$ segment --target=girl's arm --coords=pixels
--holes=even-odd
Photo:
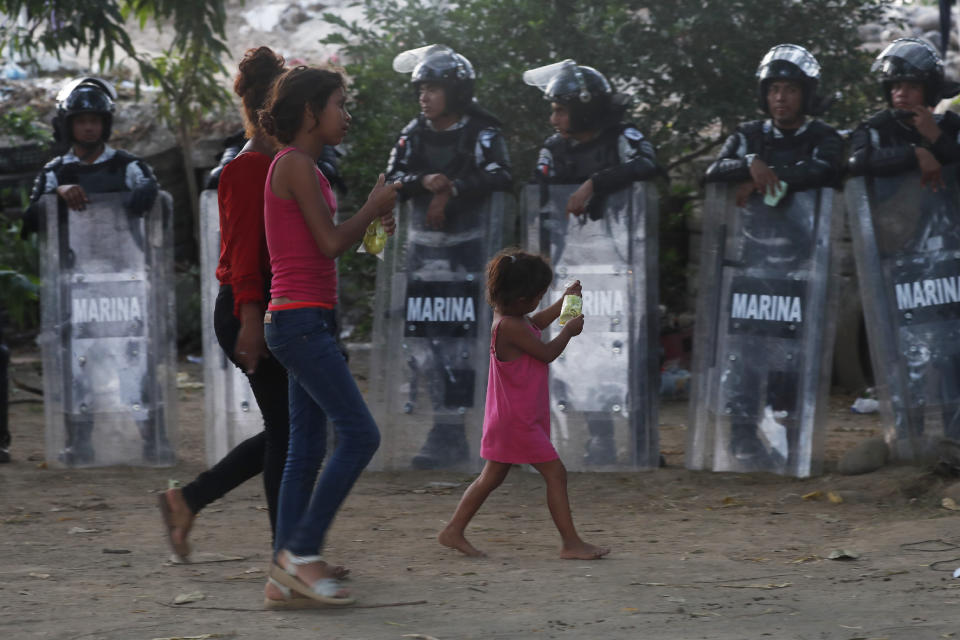
[[[583,315],[567,322],[556,337],[546,343],[542,342],[538,337],[531,332],[526,317],[508,316],[502,319],[499,326],[496,349],[501,360],[509,361],[518,358],[524,352],[545,363],[550,363],[562,353],[570,339],[581,332],[583,327]]]
[[[542,330],[548,326],[559,317],[562,308],[563,296],[548,307],[531,316],[531,319],[536,326]],[[582,296],[582,287],[580,281],[576,279],[564,292],[564,296],[569,295],[573,295]]]
[[[273,173],[271,187],[278,197],[296,199],[307,225],[320,251],[328,258],[336,258],[361,239],[367,226],[377,217],[382,217],[384,226],[390,234],[395,228],[392,213],[399,184],[386,185],[384,175],[380,175],[366,202],[357,213],[339,225],[335,224],[328,206],[323,196],[313,160],[307,154],[292,152],[278,160]]]

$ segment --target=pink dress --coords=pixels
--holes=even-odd
[[[480,456],[484,459],[497,462],[517,464],[546,462],[557,459],[558,455],[550,440],[550,426],[548,365],[525,353],[515,360],[501,362],[496,355],[496,343],[500,321],[492,332],[490,351],[490,361]],[[539,339],[541,330],[526,319],[531,330]]]

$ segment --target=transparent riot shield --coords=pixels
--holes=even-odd
[[[834,249],[841,222],[840,197],[830,188],[791,192],[775,207],[767,206],[760,195],[754,193],[743,208],[736,205],[733,185],[708,184],[705,203],[686,458],[687,468],[720,471],[766,471],[803,478],[821,472],[836,313],[836,288],[833,275]]]
[[[69,210],[55,195],[44,196],[39,203],[45,230],[41,235],[42,315],[41,343],[43,360],[47,459],[70,466],[139,465],[167,465],[174,464],[176,412],[176,367],[174,293],[172,267],[173,228],[172,198],[162,191],[153,208],[142,217],[129,214],[123,204],[124,194],[90,194],[91,201],[83,211]]]
[[[565,465],[572,470],[624,470],[659,466],[658,412],[659,354],[657,190],[651,183],[637,183],[605,197],[600,218],[567,215],[567,201],[579,185],[529,185],[524,189],[525,239],[526,249],[550,257],[555,277],[542,303],[547,306],[561,296],[569,283],[579,279],[583,289],[584,331],[569,342],[563,354],[550,365],[551,439]],[[554,338],[560,327],[555,324],[544,331],[543,340]]]
[[[219,344],[214,329],[213,318],[219,287],[216,272],[220,254],[220,233],[217,191],[210,189],[202,192],[200,200],[201,226],[201,287],[204,382],[206,459],[209,466],[213,466],[238,444],[263,430],[262,416],[246,376],[231,362]]]
[[[485,266],[490,257],[502,248],[504,221],[514,206],[509,194],[497,193],[472,200],[456,199],[447,206],[442,230],[428,229],[425,223],[430,195],[414,198],[398,205],[398,233],[388,240],[383,261],[378,265],[371,365],[370,404],[384,440],[372,465],[378,469],[439,468],[478,470],[489,356],[491,312],[485,300]]]
[[[934,189],[921,185],[919,171],[893,177],[849,179],[845,190],[867,331],[886,438],[895,456],[906,460],[922,458],[943,437],[960,441],[960,188],[957,177],[958,165],[942,167],[943,186]]]

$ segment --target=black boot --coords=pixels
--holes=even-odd
[[[469,453],[469,447],[465,435],[465,427],[463,423],[435,423],[429,433],[425,442],[420,451],[411,461],[413,468],[423,470],[449,468],[467,460]]]
[[[613,420],[608,415],[587,415],[587,425],[590,436],[585,447],[584,463],[588,465],[609,465],[617,462]]]
[[[61,462],[69,466],[84,466],[92,464],[95,459],[95,453],[92,444],[92,438],[93,422],[66,417],[66,440],[65,447],[61,452],[58,457]]]
[[[173,465],[175,461],[175,453],[166,436],[165,429],[154,425],[152,420],[138,421],[138,426],[143,442],[143,458],[146,463],[164,466]]]

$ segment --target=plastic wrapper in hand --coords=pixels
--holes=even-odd
[[[359,253],[367,253],[375,255],[383,261],[383,250],[386,244],[387,238],[387,234],[382,225],[380,218],[376,218],[367,228],[364,234],[362,242],[357,251]]]
[[[580,315],[582,311],[582,297],[575,295],[569,294],[564,296],[561,311],[558,320],[558,324],[562,326],[568,321]]]

